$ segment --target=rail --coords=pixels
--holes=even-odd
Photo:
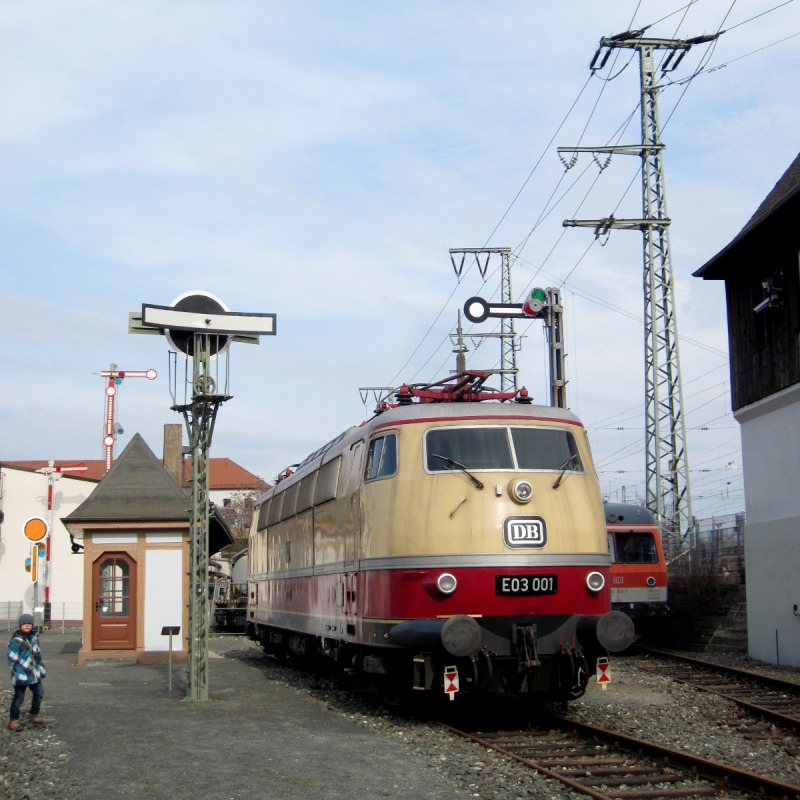
[[[800,784],[790,784],[614,731],[554,715],[548,719],[549,730],[521,730],[473,734],[440,722],[445,729],[507,756],[567,786],[574,791],[599,800],[635,800],[663,798],[717,796],[722,788],[735,788],[766,798],[777,800],[800,800]]]

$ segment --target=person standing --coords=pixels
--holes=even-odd
[[[14,694],[10,709],[9,731],[21,730],[19,717],[26,690],[30,689],[33,695],[28,722],[39,725],[45,724],[45,720],[39,715],[44,693],[43,682],[46,672],[42,657],[38,636],[33,629],[34,620],[32,615],[23,613],[20,617],[18,630],[12,635],[8,645],[8,663],[11,671]]]

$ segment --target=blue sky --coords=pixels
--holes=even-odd
[[[497,294],[499,277],[483,283],[474,268],[457,283],[447,249],[490,245],[514,249],[512,282],[519,300],[530,285],[561,286],[565,308],[568,402],[589,428],[604,492],[614,499],[641,495],[644,486],[642,277],[641,234],[622,231],[596,242],[590,230],[562,228],[563,219],[641,215],[637,159],[616,156],[600,175],[587,154],[565,176],[556,146],[607,144],[623,128],[622,143],[638,142],[638,65],[625,54],[596,77],[588,69],[601,37],[649,24],[650,36],[685,38],[726,29],[715,46],[695,46],[659,95],[675,280],[694,510],[702,516],[743,509],[738,427],[730,415],[724,287],[690,277],[738,232],[797,154],[800,5],[776,0],[614,3],[346,2],[5,2],[0,15],[0,269],[4,291],[0,359],[0,459],[52,458],[62,462],[102,457],[104,384],[98,373],[113,362],[125,370],[158,369],[158,381],[127,380],[118,393],[119,453],[137,430],[159,455],[164,424],[182,421],[171,407],[165,339],[127,334],[127,316],[144,303],[165,304],[192,288],[215,293],[234,311],[277,313],[277,336],[230,350],[232,400],[220,409],[211,455],[229,457],[268,480],[344,429],[372,415],[358,388],[438,379],[455,365],[449,336],[467,296]],[[547,399],[546,353],[541,323],[528,324],[519,357],[520,379],[542,403]],[[471,368],[497,367],[497,344],[468,339]]]

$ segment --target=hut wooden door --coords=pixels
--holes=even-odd
[[[107,552],[102,554],[93,564],[92,587],[93,613],[92,650],[112,649],[117,650],[136,649],[136,563],[128,554]]]

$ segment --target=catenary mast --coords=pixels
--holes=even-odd
[[[681,540],[689,533],[692,523],[691,499],[682,391],[673,277],[669,237],[670,220],[667,209],[657,97],[658,92],[657,73],[665,74],[675,69],[693,45],[714,40],[715,36],[704,36],[686,40],[645,38],[643,29],[603,38],[591,65],[592,72],[602,69],[615,49],[624,47],[638,52],[640,70],[641,114],[641,143],[636,145],[558,148],[560,153],[595,153],[637,155],[641,158],[642,219],[564,220],[564,226],[594,227],[597,237],[612,229],[641,230],[643,235],[646,481],[646,506],[656,514],[672,555],[680,549]],[[656,66],[656,55],[663,52],[661,64]]]
[[[449,249],[452,265],[457,276],[460,280],[467,255],[473,256],[483,279],[485,280],[490,260],[493,255],[499,255],[501,262],[500,270],[501,282],[501,304],[512,304],[511,271],[511,248],[480,248],[453,248]],[[500,339],[501,349],[501,363],[500,370],[502,391],[518,391],[518,372],[516,360],[516,335],[513,316],[501,316],[501,330],[499,334],[478,334],[486,339],[494,336]],[[460,262],[456,258],[457,254],[461,256]]]

